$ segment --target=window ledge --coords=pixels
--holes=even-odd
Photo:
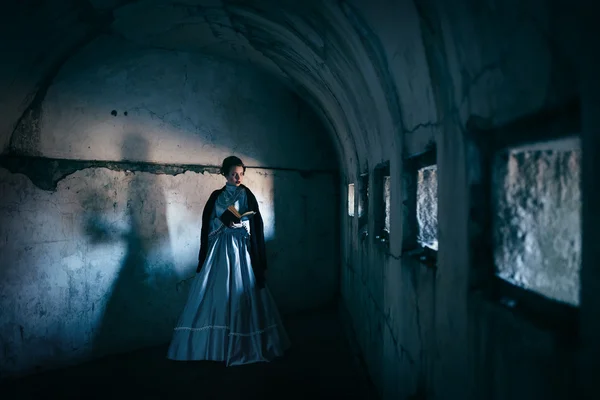
[[[575,342],[578,335],[579,317],[579,311],[578,307],[554,300],[529,290],[514,285],[494,276],[488,289],[477,289],[472,292],[480,301],[485,301],[505,310],[522,319],[528,321],[540,330],[554,332],[558,337],[571,343]]]
[[[409,257],[414,259],[418,261],[422,264],[429,268],[433,269],[437,269],[437,251],[433,250],[428,247],[421,247],[414,249],[407,249],[403,250],[403,256]]]

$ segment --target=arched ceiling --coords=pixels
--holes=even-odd
[[[385,143],[377,138],[382,130],[381,121],[388,119],[390,124],[398,123],[387,107],[383,110],[377,108],[372,91],[373,86],[381,89],[381,80],[385,78],[375,43],[369,36],[369,28],[346,2],[321,1],[229,0],[90,0],[12,1],[9,12],[3,13],[3,36],[10,38],[3,52],[8,55],[0,73],[5,89],[0,96],[0,143],[5,152],[11,150],[11,141],[18,135],[25,136],[36,123],[35,113],[59,69],[68,59],[101,35],[113,35],[140,46],[186,52],[200,52],[255,66],[267,71],[282,81],[312,105],[329,128],[346,171],[362,169],[366,155],[376,143]],[[393,90],[375,95],[386,97],[388,105],[395,102]]]
[[[26,151],[28,138],[39,135],[40,109],[47,91],[67,61],[106,34],[137,46],[184,52],[202,53],[257,67],[277,78],[307,101],[320,116],[331,133],[343,170],[351,179],[374,163],[402,158],[402,138],[418,136],[420,141],[430,141],[448,112],[439,111],[438,99],[452,105],[454,117],[464,123],[471,114],[499,123],[576,94],[577,76],[571,64],[581,58],[587,47],[579,40],[577,16],[587,14],[573,5],[564,8],[559,4],[540,7],[537,2],[512,2],[482,5],[468,1],[310,0],[6,0],[0,7],[0,25],[2,60],[0,74],[0,151],[36,155]],[[529,17],[536,9],[545,10],[533,19]],[[431,70],[445,72],[434,77]],[[513,27],[505,22],[518,21]]]

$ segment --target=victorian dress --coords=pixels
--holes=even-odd
[[[197,273],[192,282],[186,304],[175,327],[167,358],[174,360],[209,360],[225,362],[228,366],[267,361],[282,355],[289,345],[289,339],[282,325],[276,305],[265,283],[264,273],[266,265],[263,223],[256,198],[248,188],[242,185],[238,187],[227,184],[224,188],[213,192],[205,206],[202,218],[201,243]],[[257,213],[244,219],[234,227],[224,226],[219,217],[231,204],[242,214],[249,210]]]

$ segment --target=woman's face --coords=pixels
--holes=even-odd
[[[232,185],[239,186],[242,182],[242,180],[244,176],[244,168],[241,166],[234,166],[236,167],[231,167],[229,173],[226,177],[227,178],[227,182]]]

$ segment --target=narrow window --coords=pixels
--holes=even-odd
[[[389,227],[390,211],[390,174],[389,163],[387,162],[377,166],[374,171],[374,192],[375,198],[373,199],[374,209],[374,216],[375,240],[382,242],[387,243],[389,239],[390,225]]]
[[[348,193],[347,195],[348,201],[347,205],[348,209],[348,216],[353,217],[355,216],[355,186],[353,183],[348,185]]]
[[[418,232],[417,241],[421,246],[430,248],[434,250],[438,250],[437,228],[438,228],[437,213],[438,198],[437,197],[437,165],[433,165],[421,168],[417,171],[417,201],[416,210],[418,225]]]
[[[512,284],[540,294],[548,298],[572,305],[579,305],[579,274],[581,262],[581,190],[580,186],[581,154],[578,141],[573,139],[556,141],[532,146],[511,148],[498,152],[493,168],[492,191],[494,247],[494,258],[496,273],[498,277]]]
[[[390,220],[391,198],[391,181],[390,176],[384,176],[384,192],[385,214],[385,222],[384,227],[385,231],[390,232]]]
[[[473,118],[467,123],[467,146],[470,162],[468,173],[469,203],[469,219],[467,224],[470,254],[470,281],[475,293],[504,306],[538,326],[572,338],[578,334],[581,256],[583,252],[581,238],[581,172],[582,154],[578,132],[581,132],[581,108],[579,100],[575,100],[516,120],[501,126],[490,128],[489,121]]]
[[[435,265],[438,247],[438,202],[436,152],[435,145],[432,144],[424,153],[405,159],[403,174],[403,244],[403,252],[417,256],[420,260],[429,265]]]

